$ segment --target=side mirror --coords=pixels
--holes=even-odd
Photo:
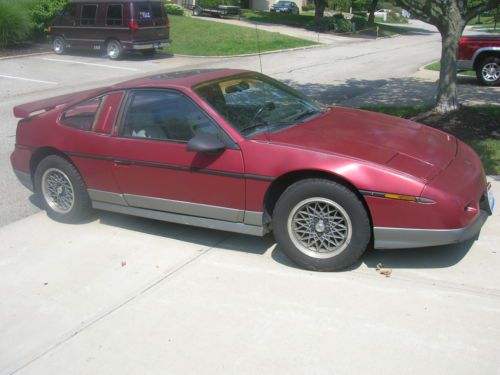
[[[226,146],[223,142],[216,137],[212,135],[208,134],[203,134],[193,137],[187,144],[187,151],[192,152],[200,152],[204,153],[215,154],[220,152],[224,150]]]

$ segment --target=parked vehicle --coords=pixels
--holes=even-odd
[[[375,248],[406,248],[441,245],[463,241],[477,234],[486,218],[493,210],[494,200],[479,159],[472,149],[451,135],[404,119],[350,108],[324,107],[282,83],[258,73],[240,70],[195,70],[155,75],[107,87],[16,106],[13,113],[19,118],[15,149],[11,156],[12,166],[21,183],[41,196],[48,216],[65,223],[83,219],[93,208],[196,226],[260,236],[272,231],[282,251],[298,264],[312,270],[339,270],[354,263],[372,243]]]
[[[388,14],[392,12],[392,10],[390,9],[379,9],[374,13],[375,17],[384,17],[388,15]]]
[[[284,13],[299,14],[300,12],[299,8],[294,1],[279,1],[278,2],[272,5],[270,9],[270,12],[274,12],[278,13],[280,12]]]
[[[486,36],[466,36],[462,37],[459,43],[457,66],[459,70],[475,70],[478,81],[483,85],[492,86],[500,84],[500,36],[496,35]]]
[[[128,0],[74,0],[65,6],[63,11],[54,18],[49,26],[49,37],[52,43],[53,49],[56,54],[62,54],[71,49],[88,49],[100,51],[104,50],[110,59],[119,59],[125,51],[139,50],[146,54],[152,54],[158,49],[169,44],[169,21],[162,2],[158,1]]]
[[[197,16],[208,15],[221,17],[236,17],[240,18],[241,14],[241,9],[239,5],[239,0],[198,0],[192,9],[193,16]]]

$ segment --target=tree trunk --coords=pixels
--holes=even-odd
[[[374,14],[377,9],[378,4],[378,0],[372,0],[369,11],[368,22],[369,25],[373,25],[375,22],[375,16]]]
[[[442,21],[447,23],[440,30],[442,41],[442,49],[440,75],[437,94],[436,107],[436,111],[440,113],[447,113],[458,109],[459,105],[457,91],[457,54],[459,41],[463,30],[465,26],[462,20],[452,20],[448,19]]]
[[[321,20],[324,16],[324,12],[326,4],[324,0],[314,0],[315,8],[315,23],[316,27],[319,27],[320,25]]]

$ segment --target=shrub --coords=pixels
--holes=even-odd
[[[184,9],[182,6],[169,2],[164,2],[165,8],[165,10],[167,14],[176,15],[184,15]]]
[[[344,17],[343,13],[337,13],[333,15],[334,20],[344,19]]]
[[[4,1],[0,1],[0,48],[20,42],[26,39],[30,33],[32,25],[29,14],[23,6],[18,1],[17,3]]]
[[[335,25],[334,18],[332,17],[324,17],[320,19],[319,25],[316,25],[314,20],[311,20],[308,24],[308,28],[309,28],[316,31],[323,32],[329,31],[334,29],[334,23]]]
[[[385,22],[394,23],[408,23],[408,21],[406,18],[396,15],[398,14],[394,12],[390,12],[387,16],[387,21]]]
[[[68,1],[69,0],[35,0],[27,1],[25,0],[25,4],[29,7],[35,33],[39,35],[44,33],[46,30],[48,22],[56,15],[56,13],[60,12]]]
[[[314,3],[309,3],[311,4],[306,4],[302,5],[302,11],[308,11],[315,10],[315,6]]]
[[[368,22],[366,18],[366,17],[357,16],[353,16],[351,20],[352,23],[355,24],[355,27],[357,31],[366,29],[367,27],[368,29]]]
[[[334,31],[340,33],[344,33],[352,31],[352,26],[351,21],[347,20],[343,18],[336,18],[334,24]]]

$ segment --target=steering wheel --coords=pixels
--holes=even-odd
[[[251,124],[255,124],[257,120],[260,116],[265,110],[274,110],[275,108],[275,106],[273,102],[266,102],[265,104],[260,107],[254,116],[252,120]]]

